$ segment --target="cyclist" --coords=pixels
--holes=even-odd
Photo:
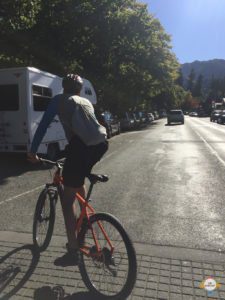
[[[85,187],[84,183],[86,175],[89,174],[92,168],[101,158],[107,150],[108,146],[106,130],[97,120],[94,113],[94,108],[88,99],[79,96],[83,85],[83,80],[79,75],[69,74],[62,80],[63,93],[57,95],[53,98],[44,114],[40,123],[35,133],[31,146],[30,152],[27,154],[28,160],[34,163],[40,161],[36,153],[41,142],[49,125],[57,113],[65,132],[66,137],[69,142],[65,150],[65,162],[62,173],[64,180],[64,193],[61,202],[64,218],[68,241],[67,246],[67,252],[63,257],[56,259],[55,264],[64,266],[74,264],[79,258],[78,243],[75,236],[75,231],[76,217],[74,207],[74,202],[75,194],[78,193],[85,198]]]

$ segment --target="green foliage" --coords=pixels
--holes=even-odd
[[[0,11],[1,33],[3,42],[0,47],[0,67],[23,65],[32,65],[36,67],[62,76],[68,72],[76,72],[92,81],[97,91],[99,102],[102,106],[116,112],[140,107],[147,109],[154,103],[158,108],[162,105],[171,106],[178,105],[182,100],[184,91],[176,83],[179,73],[179,65],[175,56],[171,50],[170,36],[166,33],[158,20],[147,11],[147,6],[134,0],[44,0],[35,0],[31,1],[21,0],[3,0],[0,5]]]
[[[194,69],[192,68],[188,77],[188,81],[187,88],[192,94],[193,91],[194,84],[195,80],[195,76],[196,77]]]
[[[203,76],[200,74],[197,79],[196,83],[194,84],[193,91],[193,96],[196,97],[201,97],[202,95],[202,88]]]
[[[1,0],[0,5],[0,32],[3,33],[12,33],[18,30],[21,30],[30,28],[35,24],[36,16],[40,9],[40,0],[35,0],[31,1],[25,0]]]
[[[208,94],[208,98],[210,98],[212,100],[218,100],[225,97],[225,77],[221,79],[216,78],[212,78],[211,81],[209,90]]]
[[[183,101],[182,107],[184,111],[197,110],[199,107],[200,103],[200,99],[197,98],[192,96],[191,92],[189,91],[187,92],[186,93],[184,99],[184,103]]]
[[[184,80],[181,68],[180,68],[178,72],[178,76],[176,80],[176,84],[180,85],[182,88],[184,84]]]

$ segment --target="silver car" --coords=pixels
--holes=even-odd
[[[182,110],[177,109],[175,110],[170,110],[167,115],[167,124],[170,125],[172,123],[180,123],[184,124],[184,115]]]

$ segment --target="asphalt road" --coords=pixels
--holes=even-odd
[[[225,251],[225,199],[224,195],[225,179],[225,126],[214,123],[210,123],[209,118],[193,118],[186,116],[184,125],[166,125],[166,119],[158,120],[143,130],[123,133],[110,139],[110,149],[101,161],[95,167],[93,171],[109,175],[109,182],[97,184],[92,195],[93,200],[92,205],[99,211],[107,211],[117,216],[125,226],[134,241],[160,245],[169,245],[200,249],[217,250]],[[38,195],[44,183],[51,180],[50,169],[44,167],[29,165],[22,157],[7,155],[0,155],[0,230],[7,230],[31,233],[33,214]],[[64,226],[59,203],[58,202],[57,213],[57,219],[54,234],[64,234]]]

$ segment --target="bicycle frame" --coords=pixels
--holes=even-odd
[[[81,209],[80,216],[78,217],[75,229],[76,234],[77,238],[83,223],[85,219],[87,220],[87,224],[90,226],[92,234],[93,239],[97,250],[97,254],[90,254],[90,249],[86,246],[81,247],[80,250],[83,254],[89,257],[92,256],[101,256],[101,250],[100,243],[98,240],[96,233],[91,225],[90,218],[91,216],[95,214],[95,210],[93,208],[89,203],[89,199],[93,188],[94,183],[91,183],[88,191],[87,198],[85,199],[78,193],[76,193],[75,200],[76,202],[76,200],[80,203]],[[60,168],[58,165],[53,177],[53,185],[56,186],[60,196],[61,198],[61,194],[63,187],[63,178],[60,173]],[[103,226],[100,221],[96,221],[100,229],[110,248],[111,254],[113,253],[114,249],[114,247],[105,230]]]

